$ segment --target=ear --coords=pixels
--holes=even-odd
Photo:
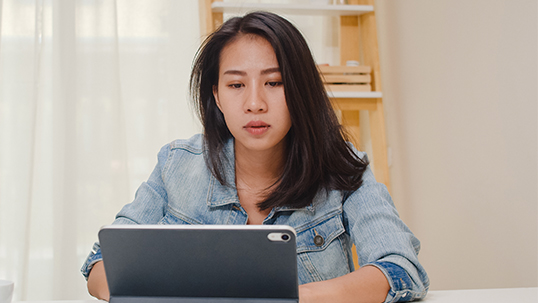
[[[213,95],[215,99],[217,107],[218,107],[220,111],[221,110],[222,113],[221,105],[220,107],[220,102],[218,96],[218,87],[217,85],[213,85]]]

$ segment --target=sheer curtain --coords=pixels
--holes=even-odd
[[[99,227],[111,222],[120,207],[131,201],[139,184],[148,177],[156,162],[156,154],[161,146],[176,138],[186,138],[201,130],[188,103],[187,86],[192,59],[200,42],[197,0],[0,0],[0,279],[15,280],[15,300],[88,299],[83,278],[78,271],[97,237]]]

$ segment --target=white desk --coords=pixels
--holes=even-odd
[[[437,303],[482,303],[480,302],[489,303],[538,303],[538,288],[507,288],[505,289],[490,289],[468,290],[430,291],[424,300],[418,302]]]
[[[538,303],[538,288],[534,288],[518,288],[496,289],[464,290],[432,291],[430,291],[425,299],[417,302],[430,303],[511,303]],[[89,300],[72,301],[23,301],[29,303],[92,303],[103,302],[105,301]]]

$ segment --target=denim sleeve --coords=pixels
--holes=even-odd
[[[171,156],[171,145],[165,145],[158,154],[158,162],[155,168],[146,182],[143,182],[137,190],[133,202],[124,206],[116,216],[116,220],[112,224],[156,224],[162,219],[165,214],[166,208],[168,204],[168,196],[164,180],[169,156]]]
[[[81,269],[81,272],[87,281],[89,274],[95,263],[102,260],[102,257],[99,243],[95,243],[93,246],[92,250],[88,256]]]
[[[391,288],[384,302],[404,302],[421,299],[425,297],[427,292],[427,288],[422,291],[418,291],[413,289],[413,282],[410,277],[405,270],[401,267],[393,263],[387,262],[373,262],[375,263],[369,264],[378,268],[384,273],[388,280]]]
[[[165,214],[165,210],[168,203],[167,193],[163,179],[166,165],[171,149],[170,145],[165,145],[158,154],[158,163],[147,181],[141,184],[136,193],[133,202],[124,206],[116,216],[115,221],[111,224],[155,224],[159,222]],[[85,278],[87,279],[93,265],[102,259],[101,251],[99,243],[95,243],[89,255],[83,265],[81,271]]]
[[[399,217],[396,209],[385,185],[377,183],[369,167],[364,174],[362,186],[348,197],[343,204],[345,225],[356,247],[360,267],[361,266],[371,265],[381,270],[387,278],[391,288],[384,302],[402,302],[416,300],[426,297],[429,286],[429,279],[426,272],[418,260],[418,255],[420,248],[420,242]]]

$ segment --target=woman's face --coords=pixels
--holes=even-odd
[[[281,74],[274,50],[268,41],[258,36],[252,35],[244,35],[222,49],[220,56],[219,77],[218,85],[213,88],[213,92],[217,105],[223,114],[228,128],[234,137],[236,150],[257,151],[280,151],[285,147],[285,137],[291,127],[291,121],[285,97]]]

